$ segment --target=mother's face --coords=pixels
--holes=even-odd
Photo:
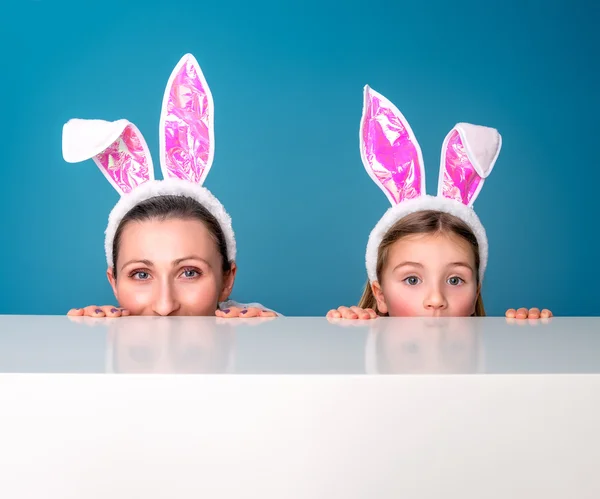
[[[116,278],[112,269],[108,269],[107,275],[120,306],[129,310],[132,315],[167,315],[213,316],[219,302],[228,298],[234,283],[236,267],[233,263],[231,271],[224,275],[222,269],[222,257],[213,236],[202,222],[196,219],[152,219],[141,221],[131,221],[123,228],[116,263]]]

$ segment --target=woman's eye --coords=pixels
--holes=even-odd
[[[146,280],[149,278],[149,274],[147,272],[140,271],[136,272],[135,272],[130,276],[137,280]]]
[[[195,278],[200,276],[201,274],[198,270],[194,269],[185,269],[182,275],[186,278],[190,279]]]
[[[414,286],[420,283],[420,281],[418,277],[414,276],[409,276],[411,277],[408,277],[403,281],[407,284],[411,286]]]

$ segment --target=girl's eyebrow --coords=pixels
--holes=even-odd
[[[406,262],[402,262],[396,266],[393,270],[394,271],[402,267],[407,266],[412,266],[421,267],[422,269],[423,265],[421,263],[409,261],[404,261]]]
[[[473,267],[465,262],[452,262],[447,265],[447,267],[462,267],[466,268],[472,272],[473,272]]]

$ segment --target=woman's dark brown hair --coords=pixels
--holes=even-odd
[[[113,275],[116,280],[117,273],[117,261],[122,234],[125,227],[130,223],[138,221],[175,219],[184,220],[197,220],[203,223],[214,239],[222,259],[222,270],[224,274],[231,270],[231,264],[227,257],[227,247],[224,233],[216,218],[201,204],[192,198],[186,196],[172,195],[161,195],[146,200],[133,207],[122,219],[116,231],[112,248],[113,262]]]

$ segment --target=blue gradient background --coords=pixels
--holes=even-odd
[[[435,193],[441,143],[448,130],[459,120],[494,126],[503,134],[504,149],[475,206],[490,238],[491,255],[483,293],[489,314],[498,315],[511,306],[547,306],[560,315],[600,315],[598,248],[600,170],[597,157],[599,102],[599,7],[591,2],[543,1],[463,2],[425,1],[262,1],[80,2],[25,0],[0,7],[1,129],[4,145],[1,172],[0,313],[64,314],[69,307],[115,302],[105,276],[103,229],[117,195],[93,163],[66,165],[61,156],[61,128],[69,118],[130,119],[143,131],[157,164],[160,104],[169,73],[182,55],[191,51],[199,60],[216,100],[216,161],[205,185],[219,197],[233,217],[239,245],[239,270],[234,299],[260,302],[287,315],[323,315],[330,307],[357,302],[366,278],[363,260],[368,233],[389,205],[384,195],[371,181],[361,165],[357,136],[365,83],[387,96],[404,112],[421,144],[427,168],[429,193]]]

